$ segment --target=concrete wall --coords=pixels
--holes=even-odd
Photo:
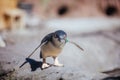
[[[29,3],[30,3],[31,1],[34,6],[33,12],[37,13],[38,14],[42,16],[40,17],[49,18],[54,18],[69,17],[114,17],[118,16],[116,17],[120,16],[120,0],[34,0],[34,2],[30,0],[24,0]]]

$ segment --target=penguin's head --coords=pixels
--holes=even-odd
[[[58,30],[54,32],[54,38],[58,38],[56,39],[60,42],[65,42],[66,44],[67,40],[67,36],[66,32],[65,32],[62,30]]]

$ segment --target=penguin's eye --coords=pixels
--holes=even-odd
[[[59,38],[57,34],[54,34],[54,36],[55,38]]]

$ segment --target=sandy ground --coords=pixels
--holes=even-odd
[[[115,77],[120,76],[120,60],[119,62],[120,56],[120,37],[119,39],[120,33],[120,29],[118,28],[119,29],[110,30],[98,31],[87,33],[73,34],[77,32],[72,31],[71,35],[67,30],[68,34],[68,39],[73,41],[80,45],[80,46],[84,48],[84,51],[79,50],[77,47],[69,43],[67,43],[62,52],[59,56],[59,61],[64,64],[64,67],[57,67],[53,66],[48,68],[44,70],[41,70],[41,65],[42,63],[40,58],[39,57],[40,49],[37,50],[31,58],[27,59],[28,62],[21,68],[18,67],[25,61],[25,60],[30,53],[39,45],[42,38],[47,34],[54,31],[56,29],[48,27],[42,28],[38,27],[35,29],[28,29],[24,34],[18,33],[20,32],[11,33],[11,32],[6,34],[5,40],[7,43],[7,47],[3,48],[0,48],[0,80],[12,80],[16,79],[19,80],[99,80],[110,76]],[[113,72],[113,74],[112,75],[108,73],[106,74],[101,72],[113,70],[117,68],[117,73]],[[51,64],[53,64],[53,59],[51,58],[47,58],[47,62]]]

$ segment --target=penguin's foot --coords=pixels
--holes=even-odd
[[[54,66],[63,67],[64,65],[59,63],[57,56],[55,59]]]
[[[64,65],[59,63],[55,63],[54,66],[63,67]]]
[[[42,65],[42,69],[45,69],[51,66],[50,64],[44,63]]]

